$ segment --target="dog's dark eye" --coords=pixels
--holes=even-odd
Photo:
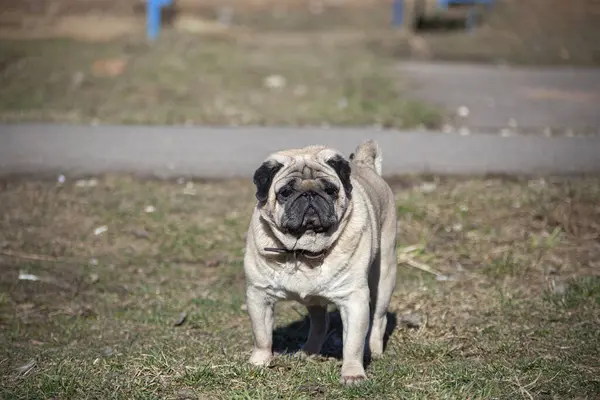
[[[324,190],[326,194],[333,197],[333,196],[337,196],[338,192],[338,190],[336,187],[332,186],[326,186]]]
[[[285,186],[287,187],[282,188],[278,193],[278,195],[277,195],[280,200],[284,200],[286,199],[293,194],[293,190],[289,187]]]

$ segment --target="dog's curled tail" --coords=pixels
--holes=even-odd
[[[350,160],[355,163],[362,165],[367,166],[375,170],[378,175],[382,176],[382,153],[380,148],[377,143],[373,140],[368,140],[368,141],[361,143],[350,156]]]

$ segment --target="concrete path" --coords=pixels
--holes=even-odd
[[[522,129],[531,130],[550,128],[561,130],[586,131],[600,132],[600,69],[584,68],[520,68],[501,66],[443,63],[408,62],[400,64],[399,68],[412,84],[411,89],[415,97],[443,106],[452,113],[462,106],[469,108],[469,115],[464,120],[465,125],[475,131],[496,130],[516,124]]]
[[[448,173],[477,174],[494,173],[559,174],[600,172],[600,136],[564,137],[551,138],[531,135],[506,137],[488,134],[475,134],[468,136],[429,132],[378,131],[370,129],[230,128],[109,126],[94,127],[36,124],[0,125],[0,175],[27,174],[64,174],[70,177],[111,172],[125,172],[162,177],[192,176],[210,178],[244,177],[248,178],[270,152],[281,149],[319,143],[333,146],[348,154],[363,140],[372,138],[378,141],[383,150],[383,165],[385,175],[408,173]]]

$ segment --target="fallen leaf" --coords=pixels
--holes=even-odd
[[[174,326],[180,326],[184,323],[187,318],[187,313],[185,312],[181,312],[178,318],[174,324]]]
[[[94,230],[94,235],[98,236],[99,235],[107,231],[108,229],[108,227],[106,226],[100,226]]]
[[[95,76],[100,77],[115,77],[120,75],[124,72],[127,65],[127,61],[122,59],[102,59],[94,62],[92,66],[92,72]]]
[[[41,278],[36,275],[23,272],[21,272],[20,271],[18,280],[20,280],[39,281],[40,279]]]
[[[136,237],[136,238],[145,239],[149,238],[149,233],[146,231],[142,229],[132,229],[131,231],[132,235]]]

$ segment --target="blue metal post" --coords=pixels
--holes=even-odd
[[[438,0],[438,7],[441,9],[447,10],[449,6],[449,4],[451,0]]]
[[[147,36],[149,40],[156,40],[159,35],[161,27],[161,11],[162,7],[172,4],[172,0],[147,0]]]
[[[404,16],[404,1],[406,0],[394,0],[393,2],[392,17],[392,25],[397,27],[402,25],[404,21],[403,22]]]

